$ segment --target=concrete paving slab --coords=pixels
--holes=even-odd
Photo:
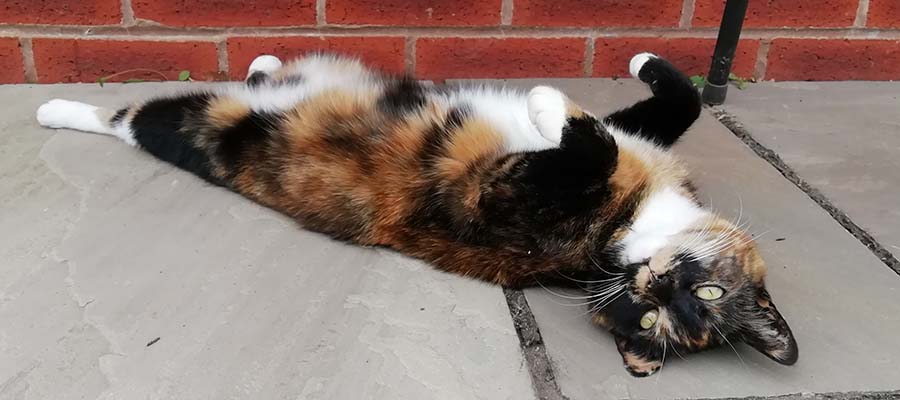
[[[900,257],[900,156],[900,82],[766,82],[747,86],[746,90],[731,92],[724,109],[737,118],[757,141],[776,152],[800,177],[819,190],[896,257]]]
[[[759,243],[770,268],[768,288],[791,326],[800,345],[800,361],[793,367],[780,366],[742,344],[690,356],[683,360],[672,356],[660,374],[644,379],[632,378],[625,372],[611,336],[590,325],[583,309],[540,288],[525,290],[556,372],[563,394],[573,399],[626,398],[699,398],[764,396],[792,393],[900,390],[900,346],[896,346],[896,333],[900,328],[900,279],[805,195],[738,140],[706,112],[676,150],[694,169],[693,177],[711,204],[725,215],[737,216],[742,206],[744,217],[752,222],[751,232],[764,233]],[[599,115],[648,96],[650,92],[635,80],[574,80],[507,81],[511,85],[526,88],[538,84],[553,84]]]
[[[526,399],[535,397],[501,289],[435,271],[426,265],[388,251],[351,247],[299,229],[284,217],[162,163],[111,138],[38,128],[33,116],[37,106],[52,97],[65,97],[111,106],[135,97],[179,89],[182,85],[114,85],[0,86],[0,223],[0,399],[244,399]]]

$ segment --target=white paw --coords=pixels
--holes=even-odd
[[[36,118],[40,125],[51,128],[63,128],[70,127],[72,116],[84,111],[85,104],[61,99],[53,99],[39,107],[36,114]]]
[[[644,64],[651,59],[659,57],[651,53],[645,52],[644,53],[640,53],[632,57],[629,64],[629,70],[631,74],[634,78],[639,79],[639,73]]]
[[[88,104],[79,102],[60,99],[54,99],[38,107],[36,114],[36,118],[40,125],[51,128],[65,128],[89,132],[110,134],[108,123],[99,115],[109,111],[101,112],[101,108]]]
[[[255,58],[249,66],[247,75],[248,77],[256,72],[262,72],[267,74],[271,74],[281,68],[282,64],[281,60],[274,56],[270,55],[262,55]]]
[[[558,144],[561,142],[562,130],[566,123],[566,96],[558,90],[547,86],[536,86],[529,92],[527,102],[528,112],[530,121],[535,125],[542,136],[552,142]]]

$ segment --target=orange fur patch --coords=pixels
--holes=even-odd
[[[708,330],[703,332],[702,337],[698,338],[685,338],[687,341],[681,340],[678,342],[690,348],[697,349],[703,349],[708,347],[711,335]]]
[[[752,242],[743,248],[737,250],[738,254],[743,258],[742,265],[744,271],[756,284],[762,284],[767,274],[767,266],[760,255]]]
[[[609,328],[611,327],[609,321],[604,314],[600,313],[594,313],[591,318],[593,323],[600,326],[605,328]]]
[[[660,361],[646,359],[630,352],[623,352],[622,355],[624,363],[634,371],[644,374],[650,374],[657,370],[661,365]]]
[[[486,121],[471,119],[464,122],[462,126],[455,130],[454,134],[445,148],[445,156],[439,163],[441,174],[450,179],[455,179],[464,174],[474,162],[485,157],[498,155],[502,149],[503,140],[499,133]]]
[[[745,275],[749,277],[754,283],[762,283],[767,273],[767,267],[758,252],[755,244],[747,234],[741,231],[733,232],[734,226],[727,220],[720,218],[716,218],[709,229],[709,235],[726,234],[734,236],[733,243],[738,244],[730,247],[724,250],[732,253],[737,259]]]
[[[292,110],[286,114],[284,128],[289,134],[290,143],[294,146],[303,146],[308,145],[307,140],[314,141],[320,141],[325,137],[324,133],[337,122],[349,132],[356,132],[360,134],[368,131],[366,129],[351,129],[358,125],[363,128],[366,121],[362,117],[369,115],[374,103],[374,96],[369,94],[351,93],[333,90],[320,93],[300,103]]]
[[[583,117],[585,113],[584,109],[566,97],[566,116],[574,118],[579,118]]]
[[[647,295],[647,289],[649,285],[651,277],[651,269],[647,266],[642,266],[639,270],[634,279],[636,287],[637,292],[643,295]]]
[[[250,109],[248,105],[230,97],[221,96],[213,99],[206,110],[208,120],[213,127],[218,128],[226,128],[232,126],[250,113]]]
[[[644,188],[650,181],[651,176],[646,164],[638,157],[626,149],[619,148],[618,159],[616,168],[609,181],[612,185],[619,200],[626,198],[635,192]]]

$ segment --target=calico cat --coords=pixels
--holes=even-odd
[[[510,287],[549,283],[579,285],[588,290],[593,322],[612,332],[628,372],[636,376],[649,376],[661,367],[667,351],[683,354],[741,340],[779,363],[792,365],[798,358],[797,342],[763,286],[767,269],[750,236],[735,225],[701,206],[688,179],[688,170],[668,150],[701,114],[699,95],[686,76],[664,59],[644,52],[631,60],[630,73],[648,85],[654,96],[600,119],[578,106],[556,89],[539,85],[527,93],[491,86],[434,86],[406,77],[392,77],[367,69],[358,60],[318,53],[283,65],[276,57],[262,56],[253,61],[246,82],[172,97],[163,97],[114,111],[65,100],[53,100],[38,108],[37,118],[41,125],[111,135],[217,185],[221,185],[297,220],[302,226],[358,245],[385,246],[429,262],[441,270]]]

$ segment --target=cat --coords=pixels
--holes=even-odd
[[[790,366],[799,358],[796,340],[765,289],[766,266],[749,234],[705,208],[698,201],[684,165],[668,150],[701,114],[701,99],[688,78],[668,61],[647,52],[634,56],[629,64],[631,75],[648,85],[653,96],[599,119],[556,89],[540,85],[527,92],[482,85],[438,86],[374,71],[353,58],[317,53],[284,64],[275,56],[260,56],[252,62],[245,82],[152,100],[115,110],[57,98],[36,110],[40,125],[112,135],[163,160],[295,219],[302,226],[357,245],[384,246],[427,261],[441,270],[509,287],[554,283],[580,286],[587,290],[592,322],[612,332],[626,369],[634,376],[647,376],[661,369],[667,351],[685,354],[741,340],[777,362]]]

